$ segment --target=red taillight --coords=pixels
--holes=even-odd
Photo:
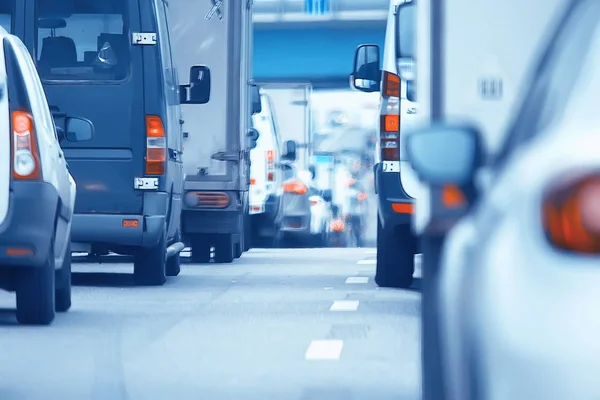
[[[341,220],[333,220],[331,224],[331,229],[336,232],[340,232],[344,230],[345,225],[343,221]]]
[[[288,181],[283,184],[282,188],[284,192],[289,193],[294,193],[300,195],[307,193],[308,189],[302,182],[295,180],[291,180],[293,181]]]
[[[276,155],[274,150],[267,150],[265,156],[266,156],[267,164],[267,181],[271,182],[275,181],[275,161]]]
[[[388,72],[384,72],[383,77],[383,85],[380,124],[380,148],[382,161],[399,161],[400,157],[400,85],[401,81],[399,76]]]
[[[542,211],[543,225],[548,239],[553,246],[559,249],[578,253],[593,254],[600,254],[600,176],[590,176],[550,192],[545,196]]]
[[[256,183],[256,179],[252,178],[250,180],[250,185],[255,185]]]
[[[161,175],[165,174],[166,167],[167,151],[166,140],[164,128],[161,118],[158,116],[151,116],[146,116],[146,135],[147,139],[146,160],[146,168],[145,166],[146,175]]]
[[[317,200],[311,200],[310,203],[311,206],[315,206],[319,204],[319,201]]]
[[[30,113],[20,111],[16,111],[12,113],[11,123],[13,132],[12,139],[12,151],[11,155],[13,164],[13,179],[18,180],[37,180],[41,179],[41,174],[39,152],[33,119]]]

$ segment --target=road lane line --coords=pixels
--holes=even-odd
[[[305,354],[305,358],[308,360],[339,360],[343,346],[343,340],[313,340],[309,346]]]
[[[357,300],[337,300],[335,301],[334,301],[330,308],[330,311],[357,311],[357,310],[359,306],[359,301]]]
[[[368,283],[369,279],[368,277],[348,277],[345,282],[347,284],[353,284]]]
[[[374,265],[376,264],[376,260],[372,259],[364,259],[366,260],[361,260],[357,262],[357,264],[362,265]]]

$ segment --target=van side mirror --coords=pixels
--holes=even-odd
[[[180,85],[180,104],[205,104],[209,102],[211,89],[211,82],[210,69],[206,66],[192,66],[190,69],[190,85]]]
[[[297,145],[296,141],[292,140],[289,140],[284,143],[285,151],[285,153],[282,158],[286,160],[291,162],[296,161],[297,157]]]
[[[90,140],[94,136],[95,130],[93,123],[89,120],[84,118],[74,117],[67,117],[65,125],[66,131],[61,134],[67,141],[72,142],[82,142]]]
[[[250,86],[251,94],[251,111],[252,115],[259,114],[262,110],[260,88],[257,84],[253,84]]]
[[[353,73],[351,74],[352,86],[358,90],[365,92],[375,92],[380,90],[381,82],[381,71],[380,50],[378,45],[368,44],[362,44],[356,49],[354,58]]]
[[[331,189],[326,189],[322,191],[322,198],[328,203],[332,201],[332,193]]]
[[[311,179],[313,179],[313,181],[316,177],[316,167],[314,165],[310,165],[308,168],[309,171],[311,175]]]
[[[257,141],[260,135],[258,131],[254,128],[250,128],[247,133],[247,136],[250,142],[249,149],[253,149],[257,147]]]

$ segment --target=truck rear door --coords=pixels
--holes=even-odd
[[[133,46],[131,32],[140,32],[140,14],[138,1],[112,0],[93,1],[75,0],[27,0],[29,10],[36,10],[35,18],[27,18],[26,29],[26,40],[28,48],[32,49],[51,109],[64,115],[84,117],[90,119],[95,127],[95,135],[90,141],[81,143],[61,142],[72,175],[77,183],[76,213],[110,213],[141,214],[143,206],[142,194],[134,190],[134,177],[144,177],[145,135],[142,46]]]
[[[273,116],[279,132],[282,145],[285,141],[294,140],[298,143],[297,160],[298,169],[307,169],[312,155],[312,138],[310,132],[311,122],[310,103],[310,99],[312,88],[311,84],[305,83],[260,83],[260,86],[270,100]]]

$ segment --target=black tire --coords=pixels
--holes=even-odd
[[[71,290],[72,286],[71,277],[71,268],[72,260],[70,240],[69,242],[61,269],[57,270],[55,276],[55,308],[56,312],[65,312],[69,310],[72,304],[71,297]]]
[[[54,250],[52,245],[47,259],[43,266],[21,270],[17,279],[16,296],[16,302],[17,306],[16,315],[17,320],[20,324],[27,325],[49,325],[54,320],[55,314],[55,269]]]
[[[211,246],[206,235],[199,234],[192,237],[191,244],[191,259],[192,263],[209,263],[211,257],[210,250]]]
[[[234,259],[234,250],[233,235],[227,234],[219,235],[217,242],[215,246],[215,252],[214,261],[217,263],[231,263]]]
[[[242,241],[243,243],[243,251],[246,252],[250,250],[252,248],[253,244],[252,237],[253,233],[252,220],[249,214],[249,210],[248,209],[244,216],[244,236]]]
[[[413,283],[415,244],[416,240],[409,224],[405,226],[397,227],[395,231],[384,230],[378,218],[377,225],[377,260],[375,280],[378,286],[382,287],[399,288],[409,288]]]
[[[240,242],[238,242],[234,244],[234,258],[239,258],[242,256],[243,252],[242,243]]]
[[[158,286],[163,285],[166,281],[166,265],[167,261],[166,256],[166,229],[163,229],[161,236],[157,244],[150,248],[141,248],[135,256],[134,259],[134,280],[137,285],[148,286]]]
[[[171,277],[178,276],[181,271],[181,260],[180,253],[178,253],[167,259],[166,266],[166,276]],[[181,234],[179,230],[178,230],[175,235],[173,243],[181,242]]]

